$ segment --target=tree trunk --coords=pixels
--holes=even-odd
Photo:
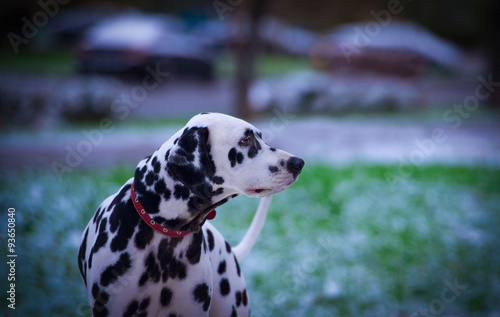
[[[489,49],[489,56],[490,70],[492,78],[492,81],[496,83],[500,82],[500,18],[500,2],[495,1],[491,12],[490,19],[490,31],[487,45]],[[496,87],[496,89],[492,93],[489,99],[490,105],[495,108],[500,108],[500,88]]]
[[[258,54],[259,44],[259,29],[260,21],[265,12],[269,0],[253,0],[249,7],[250,22],[248,34],[246,29],[242,24],[240,27],[240,37],[241,41],[238,41],[236,48],[236,72],[235,76],[236,104],[236,111],[238,116],[244,119],[251,119],[255,114],[249,102],[248,97],[249,89],[254,77],[255,62]]]

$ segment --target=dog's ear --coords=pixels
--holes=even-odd
[[[167,170],[170,176],[182,183],[197,196],[208,198],[212,193],[212,181],[215,171],[215,166],[210,154],[209,131],[207,127],[188,127],[183,132],[181,136],[175,141],[173,146],[168,155],[167,162]]]

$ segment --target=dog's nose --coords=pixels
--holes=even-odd
[[[303,160],[297,157],[292,157],[288,159],[287,164],[287,170],[292,173],[296,176],[300,173],[305,163]]]

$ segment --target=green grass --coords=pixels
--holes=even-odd
[[[398,166],[355,165],[339,168],[308,164],[295,185],[274,197],[266,224],[258,242],[250,254],[241,264],[247,280],[254,316],[426,316],[422,311],[429,310],[429,316],[489,316],[500,313],[497,304],[500,288],[500,169],[481,167],[422,166],[392,190],[385,181],[384,172],[396,170]],[[117,189],[133,172],[134,167],[125,166],[112,170],[75,173],[60,182],[49,172],[24,173],[3,177],[0,181],[2,211],[15,206],[17,221],[16,251],[18,255],[17,278],[17,312],[27,316],[88,316],[88,304],[77,268],[76,257],[80,234],[102,200]],[[218,217],[212,221],[233,245],[241,239],[253,216],[258,200],[239,196],[218,209]],[[2,255],[6,255],[5,226],[0,229]],[[0,276],[6,277],[6,265],[0,267]],[[452,284],[458,284],[458,289],[448,290]],[[5,294],[5,285],[2,281],[1,292]]]
[[[311,70],[310,62],[308,58],[282,55],[271,55],[267,54],[261,56],[257,59],[255,72],[257,77],[278,77],[298,71],[307,70]],[[236,68],[234,56],[226,55],[218,59],[216,66],[217,73],[219,77],[233,77]]]
[[[33,73],[70,74],[72,74],[75,70],[75,59],[72,52],[69,50],[60,50],[52,52],[42,53],[26,51],[22,51],[15,53],[10,50],[8,51],[0,52],[0,68],[4,70],[17,71]]]
[[[15,53],[11,50],[5,50],[0,53],[0,68],[5,70],[35,73],[44,73],[61,74],[65,75],[74,73],[76,60],[73,52],[63,49],[56,51],[48,51],[44,53],[26,51],[22,51]],[[300,70],[311,70],[309,58],[281,55],[271,55],[267,54],[259,57],[256,62],[256,75],[260,77],[275,76],[280,76]],[[223,55],[214,63],[219,77],[233,77],[235,69],[235,59],[230,55]]]

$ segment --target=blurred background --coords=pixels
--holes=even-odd
[[[500,235],[497,229],[500,225],[500,1],[432,0],[419,1],[401,0],[304,1],[262,0],[114,1],[42,0],[3,2],[0,14],[0,204],[3,210],[16,208],[16,312],[2,299],[1,314],[9,316],[91,316],[91,312],[75,262],[81,233],[100,203],[133,175],[136,162],[154,151],[193,116],[202,111],[224,112],[250,121],[262,131],[266,142],[306,159],[306,166],[296,185],[275,196],[260,242],[241,265],[248,282],[254,316],[500,316]],[[231,244],[239,242],[250,222],[258,201],[241,197],[221,207],[215,223]],[[0,233],[2,257],[7,254],[7,212],[3,212]],[[8,267],[0,266],[2,292],[6,292]]]

